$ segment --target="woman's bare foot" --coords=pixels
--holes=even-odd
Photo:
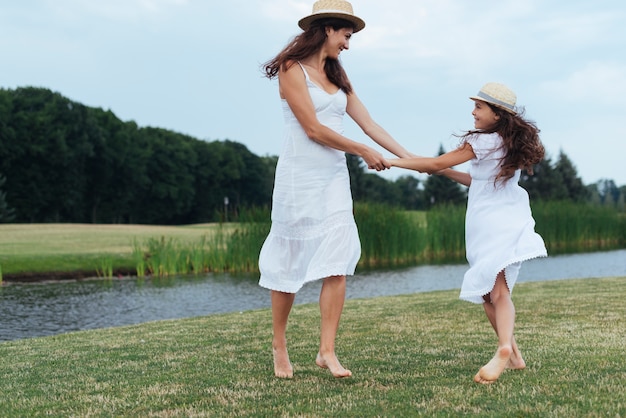
[[[276,377],[281,378],[293,378],[293,368],[290,362],[287,350],[286,349],[279,349],[273,348],[274,370]]]
[[[495,382],[503,372],[510,360],[512,352],[511,346],[504,346],[499,348],[494,356],[487,364],[480,368],[479,372],[475,375],[474,380],[475,382],[483,384],[489,384]]]
[[[344,368],[339,362],[334,354],[323,356],[318,352],[315,363],[321,368],[329,369],[333,376],[337,378],[349,377],[352,376],[351,371]]]

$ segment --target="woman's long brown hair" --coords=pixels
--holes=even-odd
[[[272,79],[278,76],[279,71],[288,69],[297,62],[306,59],[319,51],[326,40],[326,27],[331,26],[335,31],[345,28],[354,28],[353,24],[347,20],[334,18],[315,20],[308,29],[294,38],[277,56],[262,65],[262,68],[267,78]],[[327,58],[325,62],[325,72],[329,80],[347,94],[352,93],[352,88],[348,78],[339,60]]]
[[[502,147],[506,153],[501,161],[501,168],[495,180],[504,182],[512,178],[517,169],[525,169],[531,176],[533,173],[533,165],[537,164],[543,160],[545,153],[545,149],[539,138],[539,129],[534,122],[524,118],[524,110],[522,109],[518,114],[514,114],[487,103],[492,110],[499,116],[498,122],[491,128],[487,130],[472,130],[463,135],[462,138],[467,138],[472,135],[482,133],[498,133],[504,141]]]

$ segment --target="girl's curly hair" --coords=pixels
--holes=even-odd
[[[539,138],[539,129],[534,122],[524,118],[524,109],[522,108],[517,114],[513,114],[500,108],[487,103],[489,106],[499,118],[495,125],[491,128],[487,130],[471,130],[460,137],[465,139],[473,135],[481,133],[498,133],[504,141],[502,147],[505,151],[505,154],[501,161],[501,168],[495,180],[505,182],[512,178],[517,169],[525,169],[531,176],[533,173],[533,165],[537,164],[543,160],[545,153],[545,149]]]

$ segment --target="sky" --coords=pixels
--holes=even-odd
[[[620,0],[396,0],[352,0],[354,12],[366,22],[366,28],[352,37],[349,50],[343,51],[340,58],[356,92],[376,121],[413,154],[436,156],[441,145],[447,152],[459,143],[455,135],[473,128],[471,96],[489,81],[502,82],[514,90],[529,119],[536,121],[549,158],[555,161],[561,150],[570,158],[585,185],[607,178],[626,186],[626,2]],[[276,81],[264,78],[260,66],[278,53],[298,32],[297,20],[311,13],[313,0],[103,0],[0,0],[0,88],[9,89],[30,86],[47,88],[84,105],[112,111],[120,120],[171,130],[205,140],[232,140],[243,144],[259,156],[278,155],[282,146],[283,119]],[[359,130],[351,119],[345,118],[345,136],[373,146],[391,158]],[[424,179],[426,175],[394,168],[380,174],[391,179],[408,174]]]

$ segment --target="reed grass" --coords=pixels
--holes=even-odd
[[[209,272],[226,272],[233,273],[258,271],[258,252],[269,230],[269,224],[260,222],[243,222],[234,228],[220,228],[214,231],[210,236],[205,235],[195,242],[185,242],[169,237],[150,238],[142,244],[135,240],[133,246],[133,257],[136,261],[138,276],[142,277],[146,274],[162,277],[172,275],[199,274]]]
[[[147,270],[147,266],[145,253],[141,246],[136,238],[134,237],[132,247],[132,256],[134,263],[137,277],[145,277]]]
[[[427,261],[422,257],[428,246],[427,239],[427,230],[418,223],[413,221],[408,213],[385,205],[375,204],[356,204],[355,209],[355,218],[359,232],[362,252],[359,266],[367,268],[377,268],[407,265]]]
[[[114,270],[112,257],[108,255],[103,255],[105,256],[100,257],[100,266],[96,269],[98,277],[107,278],[113,278],[113,270]]]
[[[258,258],[260,249],[270,229],[270,214],[268,208],[254,208],[240,213],[236,223],[179,227],[143,227],[129,226],[123,236],[121,226],[93,225],[100,233],[95,233],[85,225],[44,227],[42,236],[34,235],[37,229],[29,225],[0,225],[0,260],[5,274],[23,271],[55,271],[90,270],[107,277],[120,268],[134,269],[139,277],[150,275],[161,276],[210,272],[258,272]],[[440,207],[426,212],[408,212],[388,205],[356,203],[355,216],[361,241],[362,255],[358,268],[365,269],[400,267],[423,264],[465,262],[465,240],[464,235],[465,205]],[[611,208],[564,202],[535,202],[532,207],[537,231],[543,238],[550,254],[558,254],[618,249],[626,247],[626,216]],[[120,244],[121,237],[125,238],[126,244]],[[149,236],[150,230],[160,234]],[[103,244],[98,251],[99,240]]]
[[[465,260],[465,211],[466,209],[464,205],[446,205],[427,212],[427,234],[428,244],[427,249],[429,261],[435,263],[460,262]]]
[[[554,254],[589,251],[607,250],[621,248],[626,244],[626,217],[613,208],[587,204],[578,204],[567,201],[563,202],[552,201],[533,203],[533,214],[536,221],[536,230],[543,237],[550,252]]]
[[[362,255],[359,266],[366,268],[411,265],[409,264],[465,262],[465,205],[438,207],[425,213],[425,217],[416,218],[413,213],[408,213],[396,208],[378,204],[356,204],[355,215],[361,239]],[[533,205],[533,212],[536,222],[536,231],[544,238],[549,254],[558,254],[617,249],[626,247],[626,216],[615,209],[568,202],[538,202]]]

